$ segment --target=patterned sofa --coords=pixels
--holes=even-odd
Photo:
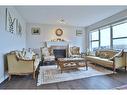
[[[23,51],[25,50],[21,51],[12,51],[6,55],[7,57],[8,68],[9,80],[11,79],[11,75],[22,75],[26,74],[24,75],[28,74],[32,74],[34,79],[35,79],[35,71],[36,71],[39,64],[40,59],[36,57],[34,53],[33,52]]]
[[[120,68],[125,67],[125,71],[126,70],[126,66],[125,57],[126,57],[122,49],[120,52],[116,52],[112,50],[99,50],[101,51],[96,51],[95,56],[91,55],[87,55],[85,58],[86,62],[89,61],[93,63],[98,64],[105,67],[109,67],[113,69],[113,74],[117,68]]]

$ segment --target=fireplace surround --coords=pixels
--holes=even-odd
[[[50,50],[55,57],[58,58],[63,58],[68,57],[69,52],[67,51],[69,51],[68,48],[69,50],[68,46],[50,46]]]

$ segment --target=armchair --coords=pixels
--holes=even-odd
[[[7,55],[7,59],[8,67],[9,81],[11,79],[11,75],[21,75],[32,74],[33,75],[33,79],[35,79],[35,72],[39,64],[39,60],[37,59],[26,59],[18,58],[15,52],[11,53],[8,53]]]
[[[72,47],[70,47],[70,57],[79,58],[81,57],[80,51],[80,47],[74,46]]]
[[[50,48],[44,47],[42,47],[41,50],[41,54],[42,58],[40,58],[44,61],[42,62],[51,61],[55,61],[55,57],[51,52]]]

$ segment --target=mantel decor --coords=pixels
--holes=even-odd
[[[57,29],[56,29],[55,33],[57,36],[61,36],[63,34],[63,30],[59,28]]]

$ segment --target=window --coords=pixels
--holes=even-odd
[[[111,42],[110,31],[110,27],[103,29],[100,30],[100,48],[103,49],[109,49],[110,47],[110,42],[111,44],[110,40]]]
[[[91,45],[92,47],[92,51],[96,51],[98,49],[99,45],[99,41],[94,41],[90,44],[93,44]]]
[[[98,31],[95,31],[91,33],[92,38],[91,36],[93,42],[94,39],[95,40],[99,40],[99,35]]]
[[[125,24],[121,24],[114,26],[113,27],[113,38],[123,37],[127,37],[127,23],[123,23]]]
[[[99,44],[99,31],[94,31],[90,33],[91,35],[90,34],[91,42],[90,44],[91,46],[90,50],[92,51],[96,51],[97,48],[98,50]]]
[[[122,23],[124,24],[118,24],[120,25],[113,26],[113,48],[116,49],[123,49],[127,50],[127,23]]]
[[[127,50],[127,38],[123,38],[125,39],[114,39],[113,42],[113,48],[116,49],[123,49]]]
[[[103,49],[111,49],[109,48],[113,49],[111,48],[116,49],[125,49],[123,50],[127,51],[127,21],[123,21],[125,22],[116,23],[118,24],[114,23],[116,24],[110,26],[102,27],[99,29],[95,31],[91,32],[90,33],[90,50],[92,51],[96,51],[98,48]]]

